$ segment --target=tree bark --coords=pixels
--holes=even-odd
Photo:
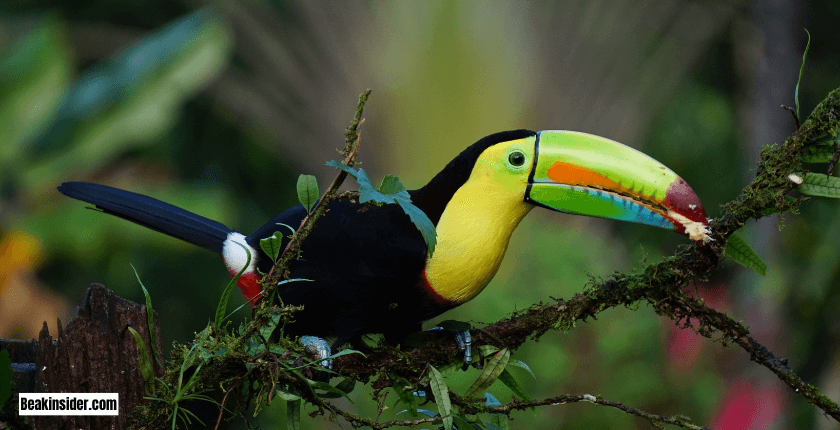
[[[63,329],[60,319],[58,323],[58,332],[55,340],[50,336],[46,321],[38,339],[39,351],[32,352],[37,368],[33,386],[35,392],[56,393],[119,393],[119,415],[113,416],[33,416],[31,421],[35,429],[124,429],[136,404],[143,401],[145,383],[140,370],[139,355],[134,336],[126,329],[130,326],[140,334],[146,344],[147,351],[151,354],[150,336],[147,320],[146,307],[119,297],[100,284],[92,284],[85,296],[83,303],[77,308],[73,319]],[[158,351],[162,350],[158,317],[154,315],[155,334],[154,345]],[[153,361],[155,376],[163,376],[163,369]]]

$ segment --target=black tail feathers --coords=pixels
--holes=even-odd
[[[66,182],[57,188],[60,192],[69,197],[93,204],[103,212],[119,217],[148,228],[188,242],[217,253],[221,253],[223,244],[231,230],[222,224],[153,198],[107,186],[83,182]]]

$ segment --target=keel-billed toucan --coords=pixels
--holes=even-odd
[[[279,294],[285,304],[305,306],[284,329],[288,335],[335,337],[334,347],[368,333],[402,334],[419,329],[420,323],[474,298],[492,280],[503,258],[512,232],[531,209],[539,206],[563,212],[644,223],[685,234],[697,241],[708,240],[707,218],[703,207],[695,192],[674,172],[641,152],[607,139],[579,132],[514,130],[489,135],[464,150],[424,187],[409,192],[413,202],[437,227],[437,250],[429,257],[423,237],[398,205],[361,204],[347,200],[335,200],[302,245],[301,257],[290,264],[291,278],[307,279],[311,282],[287,282],[279,286]],[[246,237],[222,224],[146,196],[91,183],[67,182],[58,188],[63,194],[92,204],[103,211],[220,254],[230,274],[235,274],[246,264],[246,251],[236,243],[247,246],[253,258],[238,284],[247,299],[259,295],[258,268],[266,274],[273,264],[258,242],[278,231],[289,234],[281,224],[297,227],[308,212],[301,205],[286,210]]]

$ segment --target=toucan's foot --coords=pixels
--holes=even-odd
[[[332,371],[332,359],[325,359],[331,355],[331,349],[329,343],[325,340],[319,337],[313,336],[301,336],[300,340],[305,349],[315,353],[319,357],[317,358],[324,360],[320,362],[321,366]]]
[[[448,330],[441,327],[433,327],[426,331],[430,332],[449,333],[454,335],[456,343],[460,351],[464,352],[464,369],[466,369],[472,362],[471,336],[469,330]]]
[[[463,351],[464,355],[464,367],[469,366],[472,362],[472,354],[471,345],[472,341],[471,336],[469,330],[461,330],[455,332],[455,339],[457,344],[460,351]]]

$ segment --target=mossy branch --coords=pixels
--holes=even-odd
[[[722,206],[721,214],[710,223],[714,240],[706,245],[693,244],[682,247],[672,256],[657,264],[647,266],[642,274],[616,274],[605,282],[588,285],[584,291],[567,300],[557,299],[549,304],[538,304],[479,330],[473,336],[473,344],[491,344],[500,348],[516,349],[529,339],[537,339],[549,330],[571,330],[577,321],[584,321],[607,309],[619,306],[632,306],[642,300],[649,302],[657,312],[685,326],[696,320],[696,331],[708,338],[718,333],[721,343],[735,343],[750,353],[750,359],[768,368],[800,395],[835,419],[840,420],[840,407],[798,376],[787,365],[787,360],[779,358],[750,336],[748,328],[721,312],[709,308],[701,301],[688,295],[683,289],[696,279],[705,279],[717,266],[725,250],[727,238],[749,220],[761,218],[769,213],[784,213],[809,200],[805,198],[790,200],[784,197],[797,186],[787,175],[802,170],[799,154],[822,133],[835,134],[840,127],[840,89],[835,89],[814,110],[806,122],[780,145],[769,145],[762,150],[755,179],[741,191],[735,199]],[[456,359],[457,349],[453,341],[445,348],[435,345],[404,351],[386,348],[369,355],[366,360],[351,355],[336,360],[335,367],[341,374],[354,375],[364,382],[378,375],[396,374],[414,381],[428,363],[440,366]],[[374,388],[383,388],[393,383],[381,377],[374,384]]]
[[[651,304],[658,314],[669,317],[682,327],[691,327],[705,337],[714,338],[724,344],[735,343],[750,354],[750,359],[768,368],[800,395],[835,419],[840,420],[840,407],[803,380],[788,367],[786,359],[779,358],[750,336],[749,329],[724,313],[707,307],[702,301],[689,295],[685,288],[696,279],[706,279],[718,265],[726,246],[727,238],[751,219],[757,219],[770,213],[782,213],[796,208],[808,200],[784,198],[797,185],[787,176],[802,169],[799,154],[825,132],[835,134],[840,127],[840,88],[829,94],[802,126],[781,145],[769,145],[762,150],[756,177],[734,200],[722,206],[721,214],[710,223],[713,241],[708,244],[683,246],[673,255],[637,274],[617,274],[602,282],[590,282],[583,291],[568,299],[551,299],[548,304],[536,304],[505,319],[473,331],[473,344],[489,344],[501,348],[516,349],[527,341],[537,339],[550,330],[570,331],[577,321],[584,321],[607,309],[619,306],[634,306],[643,300]],[[366,383],[375,380],[371,385],[377,392],[395,384],[395,379],[423,387],[422,375],[428,364],[442,366],[461,359],[453,341],[411,349],[383,347],[363,356],[357,354],[341,356],[334,360],[334,369],[340,374]],[[377,429],[426,423],[431,419],[379,422],[344,411],[316,396],[306,395],[306,387],[299,378],[283,372],[275,362],[278,358],[266,353],[255,357],[239,353],[229,353],[210,362],[200,376],[199,388],[245,386],[243,364],[251,365],[249,380],[297,388],[303,398],[318,408],[320,413],[341,416],[355,426],[368,426]],[[695,429],[704,428],[681,416],[666,417],[648,413],[618,403],[587,395],[565,395],[528,402],[515,401],[501,406],[484,406],[450,392],[453,404],[465,411],[509,414],[514,410],[537,406],[584,401],[611,407],[645,418],[658,427],[668,424]],[[337,198],[352,197],[354,193],[336,193],[346,174],[342,171],[301,226],[264,282],[264,288],[271,295],[279,281],[288,277],[288,263],[298,255],[301,243],[330,202]],[[357,152],[362,114],[369,91],[361,95],[353,122],[346,132],[346,146],[342,153],[345,165],[352,166]],[[270,314],[286,311],[268,307],[270,300],[262,300],[245,339],[268,322]],[[255,403],[266,401],[258,396]],[[153,410],[146,418],[155,416]]]

